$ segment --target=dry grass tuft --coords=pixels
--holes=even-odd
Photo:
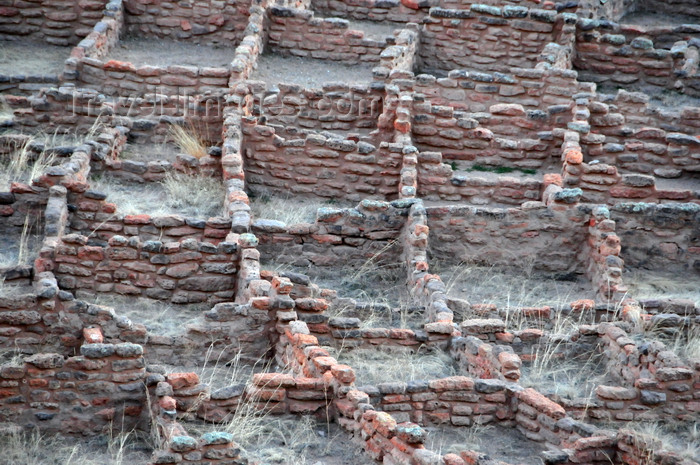
[[[43,151],[37,154],[31,148],[34,142],[39,142],[39,138],[30,138],[25,144],[8,154],[4,155],[0,158],[0,188],[4,188],[13,182],[21,182],[28,183],[42,175],[47,169],[55,164],[57,160],[57,155],[53,152]]]
[[[151,455],[149,447],[137,434],[130,432],[122,433],[115,435],[105,435],[81,440],[59,436],[45,436],[36,431],[30,432],[23,431],[18,428],[0,432],[0,441],[2,452],[0,459],[0,465],[46,465],[50,464],[71,465],[129,465],[135,463],[146,463]]]
[[[185,153],[194,157],[200,159],[208,155],[206,142],[198,133],[198,132],[193,126],[185,127],[177,125],[174,125],[170,127],[169,136],[178,147],[181,150]]]
[[[91,188],[107,194],[107,201],[117,204],[119,214],[143,214],[158,215],[177,214],[187,217],[205,218],[222,215],[225,192],[224,188],[220,180],[209,176],[201,175],[191,175],[175,172],[168,174],[161,183],[145,184],[139,184],[127,183],[103,176],[93,177],[90,182]]]
[[[323,201],[319,199],[294,197],[287,195],[275,194],[266,192],[255,195],[251,193],[250,200],[250,205],[252,212],[254,218],[281,221],[288,225],[303,223],[313,223],[316,218],[317,210],[322,207],[330,205],[334,203],[333,201]]]
[[[587,281],[579,279],[575,276],[563,276],[559,279],[538,274],[533,270],[532,266],[523,266],[519,268],[505,269],[493,266],[485,266],[470,262],[464,262],[457,265],[447,265],[436,263],[430,270],[443,277],[449,296],[464,299],[473,304],[493,304],[505,313],[506,322],[511,330],[523,329],[528,321],[520,318],[514,310],[525,307],[537,307],[548,306],[557,311],[568,309],[570,302],[582,298],[590,298],[594,295]],[[455,320],[459,322],[475,316],[468,312],[463,314],[455,314]]]
[[[679,454],[682,458],[697,462],[700,462],[700,426],[696,423],[691,424],[679,422],[666,423],[656,422],[628,422],[623,427],[639,434],[638,441],[639,445],[653,445],[653,450],[661,449],[667,451]]]
[[[168,174],[162,182],[168,197],[167,202],[169,207],[177,210],[186,216],[197,216],[202,217],[219,216],[223,215],[223,202],[225,195],[225,190],[220,180],[211,176],[201,175],[188,175],[177,172]]]
[[[656,271],[651,271],[640,269],[626,270],[623,277],[629,289],[629,294],[632,298],[639,299],[673,298],[684,299],[688,299],[694,301],[696,305],[700,304],[700,288],[697,284],[697,279],[690,274],[686,275],[675,273],[667,273]]]

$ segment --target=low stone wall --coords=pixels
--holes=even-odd
[[[231,64],[231,78],[228,86],[233,88],[238,81],[247,79],[257,63],[257,58],[263,50],[264,46],[268,40],[269,20],[266,10],[262,7],[254,4],[250,9],[250,17],[242,39],[235,51],[235,57]]]
[[[688,95],[697,95],[696,78],[697,64],[694,72],[683,72],[687,56],[697,56],[696,47],[687,47],[675,53],[670,50],[659,47],[651,37],[645,35],[639,36],[632,34],[626,36],[623,32],[623,26],[616,23],[607,23],[605,28],[596,20],[582,20],[577,23],[576,30],[575,52],[572,65],[579,71],[580,80],[615,86],[645,85],[663,89],[675,89],[677,80]]]
[[[625,3],[632,3],[630,6],[633,11],[644,11],[648,12],[661,11],[668,9],[676,14],[692,17],[690,22],[697,24],[700,19],[700,12],[697,11],[697,5],[691,0],[671,0],[667,1],[653,0],[626,0]]]
[[[98,191],[85,190],[81,192],[71,192],[67,199],[76,209],[71,213],[68,224],[70,232],[87,236],[91,245],[103,245],[111,238],[116,235],[134,236],[142,240],[181,241],[185,239],[193,239],[217,244],[223,240],[230,231],[231,225],[231,220],[224,217],[199,218],[186,218],[179,215],[121,215],[117,210],[117,205],[110,203],[106,195]]]
[[[253,191],[266,190],[332,199],[357,200],[364,198],[392,199],[397,196],[400,166],[402,158],[401,147],[397,144],[381,143],[378,147],[369,143],[310,134],[305,137],[284,139],[278,135],[274,127],[261,124],[253,117],[243,118],[243,148],[247,186]]]
[[[660,204],[626,203],[610,207],[611,217],[617,223],[617,232],[620,237],[622,246],[620,255],[629,267],[642,267],[646,269],[667,270],[677,270],[697,274],[700,270],[700,250],[694,240],[700,228],[700,207],[696,204]]]
[[[22,364],[3,366],[0,370],[0,378],[3,388],[0,404],[2,408],[2,421],[9,421],[20,424],[38,426],[43,432],[60,432],[66,434],[102,433],[107,428],[129,430],[145,420],[144,402],[145,394],[142,381],[145,371],[142,346],[135,344],[114,344],[90,343],[86,342],[80,348],[81,355],[64,359],[63,354],[43,353],[26,358]]]
[[[334,208],[319,208],[316,222],[287,225],[279,221],[260,220],[253,223],[252,229],[259,238],[261,255],[277,263],[290,263],[304,267],[312,263],[316,266],[334,266],[345,265],[358,268],[370,260],[375,264],[399,264],[401,251],[400,237],[405,221],[405,217],[412,202],[408,201],[381,202],[365,200],[355,208],[338,209]]]
[[[616,223],[610,219],[610,211],[604,207],[594,207],[588,229],[589,235],[580,257],[586,264],[586,274],[595,289],[597,297],[610,302],[620,302],[624,297],[628,288],[623,284],[622,277],[624,262],[620,257],[621,248],[619,236],[615,233]]]
[[[621,90],[613,97],[609,96],[591,101],[589,105],[591,131],[597,137],[582,137],[582,144],[588,156],[615,166],[624,173],[639,173],[652,174],[666,178],[675,178],[684,173],[696,173],[700,168],[696,159],[700,153],[700,142],[695,135],[700,125],[700,107],[684,107],[674,111],[660,112],[650,105],[648,95],[636,92],[626,92]]]
[[[439,152],[421,152],[418,156],[418,195],[427,200],[444,200],[482,205],[497,204],[506,204],[519,205],[529,201],[536,201],[541,198],[543,187],[543,182],[535,178],[520,179],[513,176],[481,176],[476,173],[469,173],[456,171],[448,164],[443,162],[443,155]]]
[[[347,64],[370,63],[379,63],[379,56],[388,42],[363,37],[365,32],[351,29],[347,20],[338,18],[315,18],[313,11],[272,6],[268,11],[270,22],[269,41],[267,45],[272,52],[283,56],[288,55],[341,62]]]
[[[554,43],[564,46],[572,46],[576,16],[571,14],[559,15],[554,11],[515,6],[498,7],[479,4],[471,4],[469,9],[444,9],[436,7],[430,9],[430,17],[426,19],[421,35],[421,45],[419,49],[421,69],[430,73],[445,74],[454,69],[509,72],[510,68],[535,68],[547,44]]]
[[[115,235],[110,238],[106,247],[87,246],[88,237],[77,235],[66,235],[55,249],[56,276],[62,289],[75,291],[78,296],[111,293],[133,296],[141,296],[178,303],[208,302],[215,303],[234,299],[238,253],[237,245],[223,242],[216,246],[191,240],[180,243],[151,241],[144,242]]]
[[[487,112],[471,113],[456,110],[451,106],[434,105],[418,94],[413,100],[411,134],[419,151],[441,151],[445,160],[467,160],[483,165],[525,168],[538,168],[551,165],[559,154],[560,138],[555,136],[554,129],[561,115],[540,110],[525,110],[521,104],[497,104],[490,106]],[[569,115],[562,118],[568,122],[571,113],[568,106],[557,106],[557,110]]]
[[[96,25],[92,33],[75,48],[66,64],[64,75],[66,81],[79,86],[86,86],[97,89],[109,96],[122,96],[129,94],[159,93],[169,95],[199,95],[227,88],[232,71],[228,68],[185,66],[174,65],[168,66],[158,66],[144,65],[138,67],[131,63],[108,59],[111,50],[117,43],[124,28],[124,8],[120,0],[118,9],[108,15]],[[155,24],[146,14],[146,23],[150,23],[152,28],[150,32],[157,37],[165,35],[163,22],[175,27],[171,21],[176,22],[179,29],[190,24],[193,13],[184,11],[174,11],[175,15],[187,15],[188,20],[176,16],[160,18]],[[136,11],[153,12],[142,5]],[[225,22],[224,15],[213,15]],[[179,3],[172,3],[178,6],[178,10],[183,10]],[[132,1],[132,12],[136,1]],[[233,61],[234,54],[230,56]]]
[[[554,122],[563,123],[570,121],[570,114],[567,110],[571,105],[571,97],[580,90],[576,71],[552,67],[544,69],[520,68],[510,68],[505,72],[478,72],[467,69],[457,69],[449,71],[447,77],[438,78],[429,74],[418,74],[415,79],[414,90],[425,95],[426,99],[436,106],[450,106],[457,110],[472,112],[486,112],[491,106],[499,104],[519,104],[527,111],[534,110],[545,111],[550,118],[556,115]]]
[[[427,8],[410,8],[404,5],[398,0],[311,0],[311,7],[314,11],[325,16],[338,16],[350,18],[356,20],[360,20],[382,22],[388,22],[405,23],[409,22],[420,23],[427,14]]]
[[[30,2],[19,0],[8,0],[3,3],[3,8],[0,14],[0,37],[4,40],[16,40],[20,37],[62,46],[74,45],[90,33],[94,25],[102,19],[104,8],[111,9],[122,0],[91,0],[79,2],[42,0]]]
[[[292,135],[298,135],[306,131],[333,131],[364,132],[377,128],[377,121],[384,109],[384,91],[368,85],[349,85],[341,83],[327,83],[320,89],[309,89],[296,85],[280,84],[269,90],[262,81],[248,81],[243,85],[238,85],[233,91],[242,99],[250,95],[254,104],[259,106],[259,114],[266,119],[267,124],[284,126],[284,130]],[[372,133],[360,137],[369,142],[388,139],[387,135]]]
[[[242,41],[244,31],[248,23],[248,11],[250,7],[250,2],[235,0],[226,0],[219,2],[210,2],[200,5],[188,2],[170,1],[163,1],[155,4],[148,0],[124,0],[125,14],[125,31],[127,35],[182,41],[200,44],[229,46],[233,43]]]
[[[427,207],[428,225],[431,230],[429,245],[433,259],[440,259],[453,264],[465,261],[497,266],[510,266],[527,263],[533,265],[535,270],[558,272],[581,272],[582,266],[575,257],[585,241],[587,223],[589,219],[589,209],[583,206],[565,207],[546,207],[538,202],[519,209],[504,209],[461,206],[437,207]]]

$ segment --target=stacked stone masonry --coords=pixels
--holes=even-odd
[[[256,463],[223,426],[244,411],[337,423],[347,456],[388,465],[458,465],[495,463],[487,455],[462,443],[451,453],[428,448],[435,427],[470,434],[490,424],[544,451],[532,459],[551,464],[691,464],[697,461],[634,429],[647,421],[688,426],[700,422],[700,360],[687,349],[700,321],[699,302],[663,289],[656,296],[639,289],[639,275],[651,282],[696,283],[700,274],[700,20],[696,3],[686,0],[472,1],[434,0],[256,0],[170,1],[128,0],[64,2],[0,0],[0,39],[9,48],[23,42],[64,47],[63,69],[49,73],[17,73],[12,57],[0,57],[0,422],[15,428],[78,436],[157,431],[148,464],[225,465]],[[98,177],[147,188],[159,184],[171,173],[198,174],[221,182],[223,211],[215,216],[125,214],[110,194],[92,187]],[[441,271],[466,265],[545,279],[548,289],[568,280],[581,285],[580,296],[557,304],[469,302],[457,293],[473,286]],[[338,361],[354,351],[441,355],[453,373],[359,385],[359,368]],[[133,63],[113,59],[115,50],[133,39],[227,51],[228,64],[216,67]],[[549,356],[557,364],[583,356],[597,359],[605,373],[587,398],[529,385],[531,370]],[[365,273],[396,273],[403,301],[381,304],[347,296],[346,279]],[[151,326],[143,302],[151,300],[185,313],[194,304],[204,309],[166,334]],[[266,198],[285,198],[290,212],[307,201],[324,205],[298,224],[263,204]],[[263,54],[303,64],[289,72],[252,81]],[[252,374],[238,381],[198,375],[236,361]],[[340,74],[341,83],[311,75],[304,86],[288,81],[308,71],[304,62]],[[196,156],[171,139],[175,126],[191,132],[202,149]],[[167,158],[126,159],[130,150],[167,146]],[[34,223],[36,247],[23,257],[28,225]],[[54,157],[37,172],[20,171],[46,155]],[[337,286],[321,286],[314,281],[326,273]],[[406,310],[410,322],[397,323],[392,314]],[[114,308],[94,303],[107,296],[116,301]],[[207,433],[192,430],[206,423]]]

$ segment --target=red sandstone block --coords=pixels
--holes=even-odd
[[[296,299],[295,303],[298,310],[320,312],[327,310],[330,304],[324,299],[306,298]]]
[[[110,71],[120,71],[135,72],[136,70],[135,66],[131,63],[114,60],[111,60],[104,64],[104,69]]]
[[[472,378],[461,376],[454,376],[430,381],[429,385],[430,389],[438,392],[468,390],[473,390],[474,386],[474,382]]]
[[[479,461],[479,454],[475,451],[467,450],[469,451],[462,451],[460,452],[460,456],[466,465],[475,465],[480,462]]]
[[[583,161],[583,156],[581,151],[577,149],[568,149],[565,153],[565,159],[567,163],[571,164],[575,164],[577,165],[582,163]]]
[[[352,368],[346,365],[335,365],[331,367],[331,371],[333,375],[340,383],[345,384],[352,384],[355,380],[355,374]]]
[[[159,405],[163,410],[168,411],[172,411],[176,409],[176,400],[173,398],[169,396],[165,396],[160,399],[159,400]]]
[[[392,339],[397,339],[404,340],[414,338],[415,334],[412,330],[408,329],[393,328],[389,330],[389,337]]]
[[[427,225],[421,224],[416,224],[414,230],[414,234],[417,236],[424,234],[428,234],[429,232],[429,228]]]
[[[520,332],[519,335],[522,341],[534,341],[540,339],[544,334],[542,330],[536,329],[525,329]]]
[[[574,443],[573,448],[578,451],[588,449],[597,449],[614,446],[616,441],[615,437],[599,436],[595,437],[581,438]]]
[[[151,219],[150,215],[144,214],[138,215],[126,215],[123,220],[125,225],[145,225],[150,223]]]
[[[9,17],[15,16],[19,14],[20,12],[21,11],[16,8],[8,7],[0,7],[0,16]]]
[[[95,327],[91,328],[83,328],[83,337],[86,343],[102,343],[104,340],[102,332],[99,327]]]
[[[560,419],[566,415],[565,409],[558,404],[548,399],[548,398],[531,388],[528,388],[517,393],[518,399],[535,408],[553,418]]]
[[[587,311],[591,310],[595,308],[595,301],[588,299],[582,299],[571,302],[570,306],[572,310],[577,311]]]
[[[318,345],[318,340],[315,336],[311,335],[303,334],[295,334],[289,336],[292,341],[295,345],[301,346],[314,345]]]
[[[377,412],[377,413],[373,421],[373,425],[376,430],[379,434],[383,436],[387,439],[391,439],[395,433],[397,424],[393,417],[389,414],[385,412]]]
[[[251,305],[255,308],[265,310],[265,309],[269,309],[271,305],[272,299],[268,297],[254,297],[250,299]]]
[[[100,261],[104,260],[104,248],[97,246],[85,246],[79,248],[77,255],[79,259],[84,260],[91,260]]]
[[[455,454],[446,454],[442,459],[444,463],[445,461],[445,465],[466,465],[467,461],[466,463],[459,455]]]
[[[200,383],[199,377],[196,373],[190,372],[188,373],[172,373],[167,375],[167,381],[175,390],[180,389],[186,387],[194,386]]]
[[[328,356],[326,357],[315,357],[312,361],[315,367],[322,373],[324,373],[332,369],[333,366],[338,364],[337,360],[332,357]]]
[[[14,214],[14,209],[12,206],[6,205],[2,205],[4,206],[0,206],[0,216],[6,216],[4,217],[10,216]]]
[[[494,334],[497,341],[508,343],[512,343],[515,337],[513,333],[503,332],[499,332]]]
[[[283,387],[287,388],[296,386],[295,378],[291,375],[279,373],[259,373],[254,375],[252,380],[255,385],[260,387],[271,388]]]

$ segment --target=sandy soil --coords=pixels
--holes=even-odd
[[[109,53],[108,58],[121,61],[130,62],[136,66],[150,65],[155,66],[164,66],[175,65],[203,67],[228,67],[235,56],[235,46],[224,48],[158,39],[126,37],[122,39]]]
[[[485,425],[459,428],[451,427],[434,427],[426,428],[429,433],[426,448],[444,454],[466,450],[474,450],[486,454],[492,459],[501,460],[507,463],[514,463],[528,465],[541,465],[543,462],[539,454],[546,449],[539,443],[529,440],[516,429],[497,425]]]
[[[257,69],[253,71],[250,79],[265,81],[269,87],[281,83],[301,85],[307,88],[321,88],[324,83],[335,82],[341,82],[347,84],[369,84],[372,79],[372,71],[373,65],[366,64],[348,65],[327,60],[319,60],[296,57],[284,57],[272,54],[263,54],[259,56]]]
[[[0,41],[0,74],[19,75],[19,74],[36,75],[58,75],[62,73],[65,62],[65,60],[69,58],[72,48],[52,45],[44,43],[37,43],[22,41]]]

